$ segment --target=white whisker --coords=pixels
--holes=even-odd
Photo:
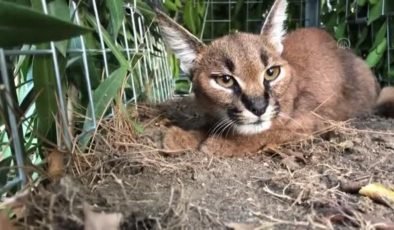
[[[228,124],[225,128],[226,130],[225,137],[227,137],[229,133],[230,130],[234,130],[232,128],[234,123],[236,123],[234,121],[230,120]]]
[[[227,124],[228,120],[229,119],[226,118],[222,119],[217,122],[211,132],[210,130],[209,133],[212,136],[221,136],[217,134],[221,133],[220,132],[223,126],[225,126]]]

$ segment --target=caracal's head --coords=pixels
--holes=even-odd
[[[285,33],[283,24],[286,17],[285,13],[287,4],[286,0],[276,0],[267,17],[260,34],[236,33],[219,38],[206,45],[163,13],[157,12],[159,25],[166,43],[180,60],[182,70],[190,75],[192,80],[195,94],[197,99],[209,114],[217,119],[217,126],[230,127],[236,132],[242,134],[254,134],[262,132],[270,128],[273,119],[277,117],[280,109],[278,102],[290,81],[291,69],[288,64],[281,56],[283,49],[282,40]]]

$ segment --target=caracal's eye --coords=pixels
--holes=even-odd
[[[273,66],[266,70],[266,71],[264,75],[264,79],[268,81],[272,81],[276,79],[280,74],[281,70],[281,67],[279,66]]]
[[[217,83],[221,86],[225,88],[231,88],[235,85],[235,81],[234,78],[228,75],[220,75],[222,76],[217,76],[215,79]]]

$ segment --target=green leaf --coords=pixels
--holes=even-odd
[[[376,20],[382,16],[382,14],[383,0],[379,0],[379,2],[371,7],[369,11],[368,18],[368,25],[369,25]]]
[[[175,3],[178,8],[181,8],[182,7],[182,3],[181,0],[175,0]]]
[[[170,0],[166,0],[164,3],[164,5],[166,8],[167,9],[171,11],[178,11],[178,7],[177,7],[176,3]]]
[[[25,44],[30,44],[62,40],[88,32],[90,29],[72,24],[52,16],[46,15],[26,7],[17,4],[0,1],[0,46],[6,46],[4,47],[15,46]]]
[[[48,2],[48,10],[51,15],[65,21],[70,22],[71,22],[70,13],[70,9],[69,7],[64,0],[53,0],[55,1]],[[65,40],[65,41],[56,42],[55,46],[64,57],[66,56],[66,53],[69,40]]]
[[[51,56],[35,56],[33,62],[33,74],[34,90],[37,96],[36,102],[37,120],[37,129],[38,135],[42,137],[46,137],[52,127],[54,121],[54,117],[57,112],[56,91],[53,89],[56,89],[56,82],[54,68]],[[47,48],[46,46],[38,46],[42,49]]]
[[[188,94],[190,93],[191,85],[190,81],[189,81],[186,79],[178,79],[175,84],[175,89],[176,93],[184,94]]]
[[[108,107],[115,97],[121,88],[125,79],[127,76],[127,66],[122,66],[116,70],[106,79],[97,87],[93,93],[93,105],[95,112],[95,118],[99,120],[103,117],[106,112]],[[86,119],[83,127],[84,133],[79,142],[80,147],[83,149],[86,147],[89,141],[92,136],[91,130],[93,123],[91,119]],[[91,107],[92,106],[88,105],[87,117],[91,117]]]
[[[196,15],[195,14],[195,10],[193,5],[194,3],[194,1],[187,1],[185,5],[184,12],[183,16],[184,22],[187,28],[194,34],[196,34],[196,25],[195,18],[198,16]]]
[[[371,68],[376,66],[379,62],[383,56],[387,48],[387,40],[385,37],[378,46],[373,51],[369,53],[366,59],[367,64],[371,67]]]
[[[335,30],[335,35],[336,39],[340,39],[345,38],[345,36],[347,24],[344,20],[343,23],[339,24],[337,27],[336,32]]]
[[[97,119],[100,119],[104,114],[109,105],[121,88],[124,81],[127,75],[127,67],[125,66],[121,66],[121,67],[113,72],[112,73],[108,78],[104,80],[94,92],[93,95],[94,107],[95,111],[95,115]]]
[[[30,0],[0,0],[1,1],[10,2],[21,5],[27,6],[31,6]]]
[[[123,18],[124,20],[125,11],[123,7],[123,0],[114,0],[110,1],[105,1],[107,9],[109,10],[110,16],[110,21],[112,30],[112,34],[115,39],[116,39],[122,24]]]
[[[370,51],[371,51],[377,47],[382,41],[385,37],[387,32],[387,21],[385,21],[380,28],[376,34],[376,36],[374,42],[371,47]]]
[[[367,0],[357,0],[357,4],[360,6],[364,6],[367,2]]]
[[[88,14],[90,15],[86,15],[87,19],[95,28],[98,32],[98,28],[101,27],[101,30],[103,35],[104,41],[109,48],[111,49],[112,53],[116,58],[122,67],[123,66],[128,66],[128,62],[120,48],[116,45],[115,45],[107,31],[100,25],[97,25],[95,18],[92,15]]]

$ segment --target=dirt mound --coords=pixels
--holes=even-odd
[[[176,157],[168,157],[161,153],[157,147],[161,137],[160,128],[166,122],[153,115],[145,115],[150,118],[145,120],[145,131],[137,137],[123,133],[118,124],[108,123],[110,127],[116,127],[118,133],[108,132],[102,138],[97,137],[93,154],[74,157],[68,175],[59,182],[37,187],[29,197],[28,214],[25,220],[20,223],[21,227],[64,229],[83,229],[88,213],[85,209],[88,203],[93,210],[122,214],[121,229],[318,229],[372,229],[394,221],[394,212],[389,203],[380,204],[353,191],[363,185],[373,182],[381,183],[387,186],[394,185],[394,121],[375,117],[362,118],[340,126],[327,139],[318,138],[251,157],[235,158],[222,158],[191,151]]]

